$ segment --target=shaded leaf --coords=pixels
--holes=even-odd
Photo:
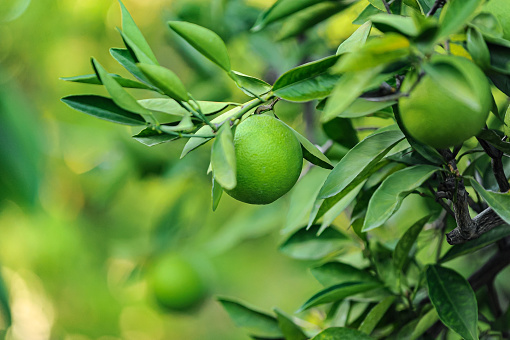
[[[470,27],[467,33],[467,49],[475,62],[483,69],[487,69],[490,65],[490,53],[487,45],[480,31],[476,28]]]
[[[218,298],[219,303],[220,302],[231,318],[236,326],[244,329],[248,333],[253,336],[264,338],[282,338],[283,334],[279,328],[278,323],[275,317],[259,311],[235,300],[226,298]]]
[[[185,115],[189,115],[189,112],[178,103],[174,100],[169,98],[153,98],[149,99],[144,99],[138,101],[142,106],[152,111],[162,112],[167,114],[181,117]],[[226,108],[231,105],[238,106],[239,104],[231,102],[219,102],[201,101],[197,101],[198,105],[199,105],[201,110],[204,115],[211,115],[220,112]]]
[[[271,85],[260,79],[247,75],[241,73],[233,70],[230,74],[236,82],[237,86],[243,90],[246,94],[252,97],[259,96],[263,95],[271,90]]]
[[[154,87],[137,66],[136,67],[137,60],[133,59],[130,53],[127,49],[117,48],[111,48],[110,51],[111,56],[122,66],[136,78],[145,84],[150,88],[155,89]]]
[[[432,303],[438,314],[440,320],[449,328],[467,340],[478,340],[477,330],[478,312],[478,308],[475,295],[467,280],[455,271],[435,265],[436,266],[429,266],[426,272],[426,277],[429,294]]]
[[[476,12],[478,8],[485,0],[449,0],[447,6],[443,9],[444,15],[441,14],[440,27],[438,34],[438,39],[445,38],[451,34],[456,33],[473,17]]]
[[[502,140],[503,136],[499,131],[495,130],[482,130],[477,136],[485,140],[498,149],[508,155],[510,155],[510,143]]]
[[[88,75],[84,75],[72,77],[67,77],[59,78],[65,81],[80,83],[99,85],[102,85],[102,83],[99,79],[96,74],[92,74]],[[110,74],[110,76],[114,78],[122,87],[127,88],[131,88],[146,89],[151,90],[152,88],[145,84],[125,78],[115,74]]]
[[[323,98],[329,95],[340,77],[326,73],[337,61],[340,56],[334,55],[326,58],[302,65],[288,71],[277,79],[273,87],[273,93],[277,96],[284,99],[292,101],[309,101],[315,99]]]
[[[390,115],[393,113],[390,107],[396,104],[396,101],[386,101],[382,102],[370,101],[363,98],[358,98],[347,108],[343,112],[338,115],[338,117],[347,118],[354,118],[366,116],[372,114],[379,112],[383,112]]]
[[[417,165],[397,171],[386,178],[378,188],[370,200],[362,231],[368,231],[377,228],[386,222],[394,212],[398,210],[404,198],[408,196],[413,191],[423,184],[433,173],[439,170],[438,167],[430,165]]]
[[[371,309],[371,310],[360,325],[359,330],[364,333],[370,335],[380,321],[384,316],[395,300],[397,298],[394,296],[388,296]]]
[[[165,94],[170,97],[176,100],[181,101],[188,101],[189,97],[186,89],[184,85],[175,73],[168,69],[162,66],[139,63],[137,66],[151,82]]]
[[[426,216],[420,220],[410,227],[400,239],[397,244],[393,253],[393,263],[395,268],[398,273],[402,271],[411,251],[412,248],[424,226],[427,222],[430,216]]]
[[[344,263],[338,262],[329,262],[317,267],[311,268],[311,272],[316,279],[324,286],[330,286],[342,283],[355,281],[364,282],[379,282],[377,278],[376,278],[368,272]]]
[[[353,281],[339,284],[332,286],[321,291],[312,297],[301,307],[300,307],[299,311],[303,311],[312,307],[327,303],[338,301],[354,295],[372,290],[383,286],[379,283],[373,282],[357,282]]]
[[[145,62],[150,61],[151,64],[158,64],[157,60],[155,56],[147,42],[128,11],[121,1],[119,1],[121,7],[122,15],[122,30],[124,35],[129,38],[132,44],[137,47],[137,49],[143,53],[144,57],[138,61]],[[143,60],[143,59],[147,58],[147,61]]]
[[[211,162],[215,180],[224,188],[228,190],[235,188],[237,184],[236,173],[236,161],[234,145],[232,131],[228,122],[222,125],[214,141],[212,148]]]
[[[374,339],[363,333],[353,329],[347,328],[331,327],[326,329],[311,339],[314,340],[371,340]]]
[[[285,339],[292,340],[307,340],[308,338],[298,326],[292,321],[290,317],[280,310],[275,307],[274,311],[277,316],[278,325],[281,330],[283,334]]]
[[[327,198],[335,195],[339,193],[343,190],[356,179],[366,174],[373,167],[398,143],[403,140],[404,136],[399,130],[392,130],[373,134],[367,137],[350,150],[334,168],[328,177],[319,194],[319,198]]]
[[[148,146],[152,146],[172,141],[180,138],[176,136],[164,133],[157,131],[152,128],[146,128],[137,134],[133,136],[134,139],[143,144]]]
[[[67,105],[76,110],[96,117],[105,120],[116,123],[135,126],[140,125],[145,125],[145,122],[140,115],[127,111],[116,105],[112,99],[100,96],[92,95],[71,95],[73,96],[68,96],[61,99]]]
[[[338,55],[349,52],[352,52],[364,45],[370,33],[373,24],[369,21],[360,26],[352,35],[340,44],[337,50],[336,54]]]
[[[474,178],[470,180],[472,186],[495,212],[508,224],[510,224],[510,192],[502,193],[485,190]]]
[[[305,260],[313,260],[320,259],[332,253],[339,251],[350,239],[342,233],[331,227],[318,236],[319,226],[315,225],[308,229],[306,227],[299,230],[292,235],[280,245],[279,250],[284,254],[293,258]]]
[[[215,63],[229,73],[231,70],[230,60],[226,46],[222,39],[214,32],[208,29],[198,25],[186,22],[170,21],[168,24],[172,30],[173,30],[183,38],[198,51],[210,60]]]
[[[381,12],[381,10],[380,10],[371,4],[366,7],[352,23],[355,25],[361,25],[369,20],[370,17]]]
[[[311,163],[326,169],[332,169],[333,166],[330,160],[312,143],[305,137],[300,134],[288,125],[284,123],[294,134],[297,138],[301,144],[303,152],[303,157]]]
[[[212,194],[211,192],[212,198],[212,210],[214,211],[216,210],[218,206],[223,193],[223,189],[214,178],[214,176],[213,175],[212,184]]]
[[[394,14],[380,13],[369,17],[375,27],[381,31],[385,33],[390,32],[394,32],[402,34],[406,36],[412,37],[416,37],[420,33],[419,29],[412,18]]]

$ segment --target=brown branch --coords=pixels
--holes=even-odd
[[[477,137],[480,144],[486,153],[488,154],[491,159],[491,163],[493,171],[495,177],[501,192],[506,192],[510,191],[510,185],[504,171],[503,162],[502,163],[503,152],[499,150],[491,145],[486,141],[482,139]]]
[[[433,16],[437,11],[438,10],[444,6],[446,2],[446,0],[436,0],[433,6],[427,14],[427,17]]]

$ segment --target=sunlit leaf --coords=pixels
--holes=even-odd
[[[239,88],[240,88],[248,95],[252,97],[259,96],[263,95],[271,90],[271,85],[260,79],[247,75],[241,73],[233,70],[230,74],[234,79]]]
[[[467,280],[455,271],[435,265],[436,266],[429,266],[426,272],[426,277],[429,294],[432,303],[437,312],[440,319],[446,326],[467,340],[478,340],[477,330],[478,312],[478,308],[475,295]]]
[[[359,15],[352,23],[356,25],[361,25],[368,21],[372,15],[373,15],[377,14],[381,12],[381,10],[370,4],[369,4]]]
[[[295,324],[291,319],[291,318],[281,311],[275,307],[274,311],[277,316],[278,325],[282,332],[285,339],[300,340],[307,340],[308,338],[303,332],[300,327]]]
[[[234,145],[232,132],[229,124],[225,122],[219,130],[212,147],[211,162],[215,179],[224,189],[231,190],[237,185],[236,172],[237,174],[236,165],[236,161]]]
[[[400,239],[397,244],[393,253],[393,263],[395,268],[397,272],[401,272],[406,262],[409,257],[412,248],[424,226],[427,222],[430,216],[426,216],[420,220],[410,227]]]
[[[311,272],[316,279],[324,286],[326,287],[338,284],[352,281],[367,282],[379,282],[377,278],[372,275],[368,271],[359,269],[348,264],[337,262],[329,262],[317,267],[311,268]]]
[[[136,78],[151,88],[155,89],[150,82],[136,65],[137,61],[132,57],[130,53],[127,49],[117,48],[111,48],[110,51],[111,56],[122,66]]]
[[[276,318],[263,312],[258,311],[253,308],[232,299],[222,298],[218,298],[219,303],[220,302],[231,318],[236,326],[241,328],[251,335],[261,338],[281,339],[283,335],[278,325]]]
[[[338,55],[349,52],[352,52],[364,45],[370,33],[373,24],[369,21],[360,26],[352,35],[340,44],[337,50],[336,54]]]
[[[332,169],[333,166],[330,160],[312,143],[305,137],[300,134],[292,128],[285,124],[294,134],[297,138],[301,144],[303,152],[303,157],[311,163],[326,169]]]
[[[408,196],[413,191],[423,184],[432,174],[439,170],[438,167],[430,165],[416,165],[416,166],[405,168],[394,173],[387,177],[375,192],[370,200],[362,231],[368,231],[374,229],[382,225],[391,217],[394,212],[398,210],[404,198]]]
[[[484,189],[475,179],[471,179],[470,182],[473,187],[494,211],[508,224],[510,224],[510,192],[504,193],[489,191]]]
[[[152,146],[172,141],[179,139],[179,137],[154,130],[153,128],[146,128],[137,134],[133,136],[134,139],[143,144],[148,146]]]
[[[176,100],[181,101],[188,101],[189,97],[186,89],[184,85],[175,73],[168,69],[162,66],[139,63],[137,66],[151,82],[165,94],[170,97]]]
[[[153,98],[149,99],[143,99],[138,101],[142,106],[150,110],[164,113],[175,116],[181,116],[188,115],[189,111],[182,107],[179,103],[172,99],[168,98]],[[231,102],[219,102],[201,101],[197,101],[198,105],[199,105],[201,110],[204,115],[210,115],[215,114],[224,110],[229,106],[239,106],[239,104]]]
[[[102,85],[102,83],[99,79],[96,74],[92,74],[88,75],[84,75],[72,77],[62,77],[61,80],[79,83],[81,83],[98,85]],[[115,74],[110,74],[110,76],[114,78],[122,87],[127,88],[134,88],[151,90],[152,88],[145,84],[125,78]]]
[[[476,11],[484,2],[484,0],[450,0],[444,10],[444,15],[441,16],[440,24],[440,28],[438,34],[438,38],[445,38],[451,34],[458,32],[474,15]]]
[[[144,125],[146,124],[142,117],[139,115],[123,109],[114,103],[114,101],[109,98],[93,95],[72,95],[60,99],[67,105],[76,110],[96,117],[105,120],[116,123],[135,126],[140,125]]]
[[[339,56],[335,55],[303,65],[297,67],[288,71],[277,79],[273,87],[273,93],[277,96],[290,101],[309,101],[315,99],[323,98],[329,95],[337,82],[339,76],[329,74],[328,71],[338,60]]]
[[[358,98],[347,108],[343,112],[338,115],[338,117],[347,118],[354,118],[366,116],[375,113],[379,112],[383,112],[391,114],[391,109],[389,109],[392,105],[396,104],[396,101],[383,101],[385,102],[370,101],[363,98]]]
[[[370,335],[380,321],[385,315],[397,297],[393,296],[388,296],[371,309],[371,310],[365,318],[358,329],[362,332],[366,334]]]
[[[224,42],[217,34],[210,30],[201,26],[187,22],[170,21],[168,24],[172,30],[173,30],[183,38],[198,51],[210,60],[215,63],[226,71],[231,72],[230,58]]]
[[[320,259],[334,252],[341,250],[342,248],[350,239],[342,233],[333,228],[326,229],[323,233],[317,236],[320,226],[312,226],[310,229],[302,228],[289,237],[279,248],[282,253],[293,258],[305,260]]]
[[[371,16],[370,19],[375,27],[381,31],[385,33],[390,32],[394,32],[402,34],[411,37],[415,37],[420,33],[418,28],[415,23],[411,17],[405,17],[400,15],[382,13]]]

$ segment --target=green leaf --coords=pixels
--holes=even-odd
[[[394,212],[398,210],[404,198],[408,196],[413,191],[423,184],[433,173],[439,170],[438,167],[430,165],[417,165],[397,171],[386,178],[378,188],[370,200],[362,231],[368,231],[376,228],[382,225],[391,217]]]
[[[326,198],[331,197],[341,192],[356,179],[361,177],[367,173],[397,144],[405,138],[399,130],[391,130],[374,134],[367,137],[350,150],[334,168],[331,172],[323,186],[319,194],[319,198]]]
[[[290,196],[289,208],[285,225],[281,232],[283,235],[294,231],[308,221],[308,217],[313,207],[317,195],[320,189],[320,187],[323,183],[329,172],[322,168],[314,166],[308,174],[298,181],[298,183],[291,189]]]
[[[229,123],[225,122],[221,127],[214,141],[212,148],[211,162],[215,179],[222,187],[228,190],[235,188],[237,184],[236,173],[236,161],[234,145],[232,132]]]
[[[478,308],[475,295],[471,287],[465,278],[453,270],[434,265],[435,266],[429,266],[426,272],[426,277],[430,299],[438,314],[440,320],[449,328],[467,340],[478,340],[477,330],[478,312]]]
[[[393,32],[402,34],[409,37],[416,37],[420,32],[414,21],[411,17],[406,17],[398,15],[384,13],[380,13],[369,17],[375,27],[384,33]]]
[[[223,188],[218,184],[213,175],[212,182],[212,210],[214,211],[216,210],[218,206],[223,193]]]
[[[198,51],[207,58],[222,68],[227,72],[231,72],[231,67],[230,60],[226,46],[222,39],[214,32],[208,29],[198,25],[186,22],[170,21],[168,24],[172,30],[173,30],[183,38]]]
[[[340,2],[335,2],[330,1],[326,2],[318,3],[317,4],[307,8],[287,19],[285,21],[277,37],[278,40],[282,40],[294,37],[305,32],[307,30],[317,24],[322,22],[346,8],[347,6]]]
[[[398,242],[393,253],[393,263],[396,271],[400,273],[403,269],[406,262],[411,252],[412,247],[416,241],[418,236],[429,219],[429,215],[421,219],[408,229]]]
[[[363,24],[369,20],[371,16],[379,13],[382,11],[370,4],[366,7],[352,23],[355,25],[359,25]]]
[[[435,308],[433,308],[425,314],[419,321],[415,327],[411,335],[411,340],[413,340],[417,339],[421,336],[440,319]]]
[[[488,69],[490,65],[490,54],[489,49],[482,35],[478,29],[473,27],[469,27],[467,34],[467,49],[475,62],[483,69]]]
[[[307,340],[308,338],[298,326],[292,321],[290,317],[280,310],[275,307],[274,311],[277,316],[278,325],[282,332],[285,339],[298,340]]]
[[[189,115],[185,115],[177,125],[170,125],[164,124],[160,125],[160,129],[164,132],[170,133],[171,134],[174,132],[188,132],[194,129],[195,127],[192,121],[190,113]]]
[[[369,21],[360,26],[352,35],[340,44],[337,50],[336,54],[338,55],[354,51],[364,45],[370,33],[373,24]]]
[[[279,248],[282,253],[293,258],[303,260],[315,260],[320,259],[330,254],[341,250],[350,239],[342,233],[331,227],[318,236],[319,226],[315,225],[308,229],[305,227],[299,230],[289,237]]]
[[[374,340],[369,336],[354,329],[346,328],[335,327],[331,327],[326,329],[311,339],[314,340]]]
[[[278,0],[267,10],[261,13],[251,31],[258,31],[262,29],[268,25],[272,23],[282,19],[294,13],[321,2],[328,1],[326,0],[302,0],[298,1],[292,0]]]
[[[277,96],[283,99],[300,102],[303,101],[309,101],[315,99],[323,98],[329,95],[340,77],[326,73],[337,61],[340,57],[336,55],[302,65],[288,71],[277,79],[273,87],[273,93]]]
[[[485,140],[498,149],[508,155],[510,155],[510,143],[502,140],[503,136],[502,135],[499,131],[495,130],[482,130],[478,135],[480,138]]]
[[[380,321],[384,316],[395,300],[397,298],[394,296],[388,296],[371,309],[371,310],[365,318],[358,329],[362,332],[366,334],[370,335]]]
[[[247,75],[241,73],[236,71],[231,71],[230,75],[234,80],[239,88],[241,88],[247,95],[252,97],[259,96],[271,91],[271,85],[260,79]]]
[[[300,134],[288,125],[284,123],[294,134],[301,144],[303,152],[303,157],[311,163],[326,169],[332,169],[333,166],[330,160],[312,143],[305,137]]]
[[[163,113],[175,116],[181,116],[189,115],[189,112],[178,103],[174,100],[169,98],[152,98],[150,99],[137,100],[139,101],[137,102],[147,109],[154,111]],[[235,106],[239,106],[239,104],[231,102],[218,102],[202,101],[198,101],[198,106],[199,104],[201,110],[204,115],[212,115],[222,111],[229,106],[233,105]]]
[[[12,317],[9,299],[9,296],[6,284],[2,276],[0,276],[0,304],[2,312],[2,314],[1,315],[5,318],[3,319],[5,322],[5,326],[8,327],[12,324]]]
[[[396,33],[388,33],[382,36],[368,40],[361,48],[351,53],[346,55],[338,61],[337,65],[333,67],[332,72],[337,73],[360,71],[379,67],[383,67],[401,60],[407,58],[411,53],[409,40],[405,37]]]
[[[510,228],[505,226],[501,226],[493,229],[483,234],[478,238],[474,239],[462,244],[456,245],[449,249],[447,253],[441,258],[440,263],[443,263],[454,259],[461,256],[471,253],[488,246],[493,244],[502,239],[510,235]]]
[[[386,12],[386,8],[382,0],[369,0],[370,4],[376,8],[380,11]]]
[[[241,328],[251,335],[261,338],[281,339],[283,335],[278,325],[276,318],[263,312],[258,311],[251,307],[249,307],[244,304],[232,299],[224,298],[218,298],[219,303],[220,302],[231,318],[236,326]]]
[[[332,302],[339,301],[351,296],[378,288],[382,286],[380,283],[372,282],[357,282],[353,281],[351,282],[347,282],[335,285],[325,289],[316,294],[305,303],[299,310],[300,312],[319,305]]]
[[[504,193],[489,191],[485,190],[474,178],[470,180],[472,186],[495,212],[506,222],[504,223],[510,224],[510,209],[507,207],[510,207],[510,192]]]
[[[152,128],[147,128],[132,137],[135,139],[135,140],[143,144],[148,146],[152,146],[172,141],[180,138],[176,136],[164,133],[157,131]]]
[[[120,124],[136,126],[146,124],[142,117],[139,115],[125,110],[116,105],[112,99],[94,95],[71,95],[73,96],[68,96],[61,99],[67,105],[76,110],[96,117],[101,119]]]
[[[438,39],[443,39],[447,37],[451,34],[456,33],[462,29],[465,25],[474,15],[479,7],[483,4],[484,0],[450,0],[443,11],[445,15],[441,15],[441,19],[439,25]]]
[[[150,82],[136,65],[138,61],[134,59],[130,53],[127,49],[119,48],[111,48],[110,51],[111,56],[122,66],[136,78],[146,85],[152,89],[156,90]]]
[[[154,119],[151,112],[143,107],[137,102],[135,98],[131,96],[128,92],[119,85],[93,57],[92,62],[93,66],[97,73],[99,78],[100,79],[111,96],[113,101],[120,107],[124,110],[139,114],[149,123],[155,123]]]
[[[129,39],[131,47],[136,46],[137,50],[141,51],[144,57],[138,60],[142,62],[148,62],[142,59],[147,59],[152,64],[158,65],[158,62],[155,56],[147,42],[128,11],[121,1],[119,1],[121,7],[122,15],[122,34]]]
[[[188,101],[189,97],[186,89],[184,85],[175,73],[168,69],[162,66],[139,63],[137,66],[150,81],[165,94],[175,100],[180,101]]]
[[[329,262],[317,267],[311,268],[311,272],[316,279],[324,286],[326,287],[342,283],[355,281],[364,282],[379,282],[377,278],[376,278],[367,271],[359,269],[348,264],[337,262]]]
[[[376,68],[372,69],[368,69],[357,72],[350,72],[341,76],[331,93],[330,98],[327,100],[325,108],[321,118],[322,123],[329,121],[343,113],[356,99],[359,96],[363,93],[367,86],[371,85],[372,81],[382,70],[382,68]]]
[[[356,118],[365,116],[379,112],[391,114],[391,109],[387,109],[397,103],[396,101],[388,101],[380,102],[370,101],[363,98],[358,98],[344,111],[338,115],[338,117],[347,118]]]
[[[110,76],[114,78],[122,87],[127,88],[144,89],[148,90],[152,90],[152,88],[145,84],[125,78],[115,74],[110,74]],[[84,75],[72,77],[67,77],[59,78],[65,81],[80,83],[99,85],[103,85],[99,79],[96,74],[91,74],[89,75]]]

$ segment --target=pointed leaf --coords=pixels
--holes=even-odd
[[[198,51],[210,60],[215,63],[229,73],[231,70],[230,60],[226,46],[222,39],[214,32],[208,29],[198,25],[186,22],[170,21],[168,26],[183,38]]]
[[[219,303],[220,302],[231,318],[236,326],[242,328],[251,335],[261,338],[269,338],[273,339],[277,338],[279,339],[284,336],[279,328],[278,323],[275,317],[259,311],[240,302],[226,298],[218,298]]]
[[[363,333],[353,329],[347,328],[334,327],[330,327],[315,336],[312,340],[372,340],[374,339]]]
[[[355,281],[364,282],[378,282],[377,278],[376,278],[367,271],[359,269],[348,264],[337,262],[329,262],[317,267],[311,268],[311,273],[322,285],[327,287],[342,283]]]
[[[271,85],[262,80],[233,70],[230,74],[235,81],[238,87],[242,89],[247,95],[252,97],[259,96],[263,95],[271,90]]]
[[[168,69],[162,66],[139,63],[137,66],[151,82],[165,94],[170,97],[176,100],[181,101],[188,101],[189,97],[184,85],[175,73]]]
[[[325,289],[321,291],[308,300],[302,307],[300,307],[299,311],[303,311],[316,306],[323,304],[342,300],[351,296],[378,288],[383,286],[379,283],[373,282],[356,282],[347,282],[335,285]]]
[[[478,312],[478,308],[475,295],[467,280],[455,271],[435,265],[427,268],[426,275],[427,284],[431,301],[438,314],[441,321],[452,330],[467,340],[478,340],[477,330]]]
[[[292,101],[309,101],[315,99],[323,98],[329,95],[340,77],[327,73],[330,67],[334,66],[340,56],[336,55],[299,66],[284,73],[281,77],[277,79],[273,87],[273,93],[277,96],[284,99]]]
[[[471,179],[471,184],[473,187],[494,211],[508,224],[510,224],[510,192],[502,193],[485,190],[475,179]]]
[[[350,150],[334,168],[328,177],[319,194],[319,198],[326,198],[331,197],[339,193],[343,190],[356,179],[363,176],[373,167],[398,143],[403,140],[404,136],[399,130],[391,130],[371,135],[367,137]]]
[[[129,39],[151,62],[152,63],[157,65],[158,63],[156,58],[150,47],[137,26],[132,17],[122,2],[123,1],[119,1],[121,7],[122,15],[122,29],[125,36],[129,38]],[[140,59],[141,63],[146,61]]]
[[[303,152],[303,157],[311,163],[326,169],[332,169],[333,166],[330,160],[312,143],[305,137],[300,134],[292,128],[289,125],[285,124],[294,134],[297,138],[301,144]]]
[[[468,29],[467,40],[467,48],[474,61],[483,69],[487,69],[490,65],[490,54],[489,49],[480,31],[475,27],[471,27]]]
[[[373,15],[377,14],[381,12],[381,10],[370,4],[359,14],[359,15],[352,23],[355,25],[361,25],[368,21],[372,15]]]
[[[291,318],[281,311],[275,307],[274,311],[277,316],[278,324],[282,332],[285,339],[300,340],[307,340],[308,338],[303,332],[291,319]]]
[[[373,24],[369,21],[359,27],[352,35],[339,45],[336,54],[339,55],[345,53],[352,52],[358,49],[364,45],[370,33]]]
[[[477,136],[485,140],[498,149],[508,155],[510,155],[510,143],[506,141],[503,141],[502,137],[503,139],[502,133],[496,130],[482,130]]]
[[[156,131],[152,128],[146,128],[137,134],[133,136],[134,139],[143,144],[148,146],[152,146],[172,141],[180,138],[176,136]]]
[[[236,175],[236,161],[234,145],[232,131],[228,122],[222,125],[214,141],[212,148],[211,162],[215,179],[222,187],[228,190],[235,188],[237,184]]]
[[[190,114],[186,109],[182,107],[179,103],[172,99],[168,98],[152,98],[150,99],[144,99],[138,101],[142,106],[149,110],[154,111],[165,113],[171,115],[178,116],[182,116]],[[220,112],[226,108],[231,105],[238,106],[239,104],[231,102],[219,102],[201,101],[197,101],[200,108],[204,115],[211,115]]]
[[[350,191],[336,203],[324,213],[323,218],[323,222],[322,220],[321,226],[318,232],[319,236],[327,227],[329,227],[338,216],[352,203],[363,187],[366,181],[363,181],[356,187]]]
[[[416,37],[420,32],[414,21],[411,17],[406,17],[399,15],[393,14],[382,13],[371,16],[370,19],[375,27],[381,31],[385,33],[390,32],[394,32],[402,34],[406,36],[412,37]]]
[[[448,4],[444,10],[444,15],[441,16],[438,35],[438,39],[445,38],[451,34],[456,33],[473,17],[477,10],[484,2],[484,0],[449,0]]]
[[[116,123],[135,126],[141,125],[145,125],[145,122],[141,116],[123,109],[118,106],[109,98],[93,95],[74,95],[72,96],[68,96],[61,99],[67,105],[76,110],[96,117],[105,120]]]
[[[371,309],[371,310],[360,325],[359,330],[364,333],[370,335],[380,321],[384,316],[395,300],[397,298],[394,296],[388,296]]]
[[[133,97],[114,80],[98,62],[94,59],[92,59],[92,64],[98,75],[98,76],[111,96],[113,101],[120,107],[125,110],[142,115],[147,122],[153,123],[154,119],[151,112],[143,107],[138,103],[134,97]]]
[[[394,266],[397,272],[401,272],[407,260],[413,246],[418,236],[429,219],[429,215],[421,219],[408,229],[398,242],[393,253],[393,260]]]
[[[423,184],[433,173],[439,170],[438,167],[430,165],[416,165],[398,171],[387,177],[376,191],[370,200],[362,231],[368,231],[376,228],[382,225],[391,217],[394,212],[398,210],[404,198],[408,196],[413,191]]]
[[[358,98],[344,111],[337,117],[346,118],[356,118],[365,116],[376,113],[391,115],[392,111],[390,107],[397,103],[394,101],[388,101],[382,102],[370,101],[363,98]]]
[[[72,77],[64,77],[60,79],[67,81],[79,83],[91,84],[98,85],[103,85],[99,79],[96,74],[92,74],[88,75],[84,75]],[[114,78],[122,87],[127,88],[134,88],[151,90],[152,88],[142,83],[125,78],[115,74],[110,74],[110,76]]]
[[[141,71],[136,65],[138,61],[133,58],[130,53],[127,49],[119,48],[111,48],[110,51],[111,56],[122,66],[136,78],[151,88],[155,89],[154,87]]]
[[[223,193],[223,188],[218,184],[213,175],[212,184],[212,210],[214,211],[216,210],[218,206]]]
[[[305,260],[313,260],[320,259],[330,254],[341,250],[350,239],[342,233],[332,227],[324,231],[321,235],[316,236],[320,226],[312,226],[310,229],[302,228],[289,237],[279,248],[282,253],[293,258]]]

